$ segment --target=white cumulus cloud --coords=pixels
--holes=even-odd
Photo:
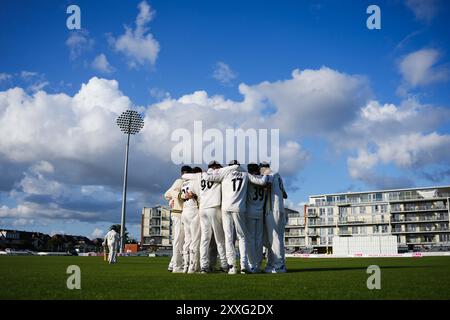
[[[90,38],[88,30],[84,29],[74,30],[70,32],[70,34],[65,43],[69,50],[70,54],[70,59],[74,60],[74,59],[78,58],[81,54],[93,48],[94,44],[94,39]]]
[[[128,63],[130,67],[138,67],[147,64],[154,65],[160,50],[160,46],[159,43],[149,31],[148,25],[152,20],[154,16],[154,12],[146,1],[142,1],[138,6],[139,12],[135,22],[135,29],[125,26],[125,33],[116,39],[112,38],[110,40],[113,45],[115,50],[125,55],[129,59]]]
[[[105,232],[102,230],[98,228],[95,228],[91,234],[91,237],[92,239],[97,238],[101,238],[104,236]]]
[[[399,63],[399,70],[406,85],[412,87],[423,86],[438,82],[447,81],[450,75],[450,70],[444,65],[437,65],[441,54],[437,49],[421,49],[404,56]]]
[[[92,62],[91,65],[94,69],[102,73],[108,74],[114,72],[114,69],[110,64],[105,55],[104,53],[97,55]]]

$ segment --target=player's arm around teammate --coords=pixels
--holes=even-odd
[[[267,202],[265,216],[265,230],[268,243],[268,254],[267,259],[266,272],[271,273],[282,273],[286,272],[285,257],[284,235],[285,231],[286,219],[283,200],[287,198],[287,194],[284,187],[283,181],[279,173],[273,173],[270,169],[270,165],[264,162],[261,166],[261,173],[268,174],[270,175],[271,184],[267,196]]]
[[[179,195],[181,191],[181,187],[184,181],[180,178],[175,180],[171,187],[167,190],[164,196],[169,202],[171,209],[172,231],[172,241],[173,253],[171,261],[169,265],[169,272],[171,269],[176,273],[183,272],[183,253],[182,255],[184,240],[184,232],[181,217],[182,212],[183,208],[183,201],[180,200]],[[181,174],[189,172],[190,166],[183,166],[181,169]]]
[[[207,173],[200,174],[186,174],[181,177],[196,182],[194,186],[194,193],[198,195],[199,199],[199,210],[201,231],[200,248],[200,264],[202,273],[207,273],[214,269],[215,256],[213,259],[209,254],[209,249],[213,235],[217,248],[217,252],[220,258],[221,270],[227,272],[228,266],[226,256],[224,234],[222,222],[221,208],[222,192],[220,183],[205,180]],[[222,166],[216,161],[211,161],[208,165],[208,170],[209,174],[213,174],[213,172],[218,170]]]
[[[200,256],[199,250],[200,242],[200,221],[198,207],[198,201],[197,197],[194,193],[195,189],[195,180],[185,180],[182,186],[180,196],[184,202],[182,218],[185,234],[185,242],[183,247],[184,261],[184,272],[193,273],[200,271],[199,255]],[[195,173],[199,173],[203,170],[197,167],[191,172]]]
[[[251,272],[256,273],[261,272],[261,266],[263,254],[263,228],[264,206],[267,186],[263,186],[253,183],[248,184],[247,199],[247,210],[245,220],[248,233],[248,259]],[[248,173],[258,178],[263,178],[260,175],[260,169],[258,165],[254,163],[250,163],[247,167]]]

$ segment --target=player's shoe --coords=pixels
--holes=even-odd
[[[231,266],[228,271],[228,274],[233,275],[237,274],[237,269],[233,266]]]
[[[191,274],[196,273],[196,272],[195,268],[189,268],[188,272],[186,273]]]
[[[229,270],[229,268],[227,267],[221,267],[219,270],[220,273],[227,273]]]
[[[200,272],[201,274],[205,274],[209,273],[208,269],[204,268],[202,268]]]
[[[247,274],[251,273],[248,269],[244,268],[242,269],[241,269],[240,273],[243,274]]]
[[[276,270],[276,273],[286,273],[287,271],[286,267],[284,264],[282,267]]]
[[[264,272],[267,273],[276,273],[275,269],[273,268],[272,268],[268,267],[270,268],[265,268]]]
[[[172,272],[173,273],[184,273],[184,270],[181,268],[174,268]]]

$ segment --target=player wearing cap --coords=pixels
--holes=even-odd
[[[167,201],[169,201],[169,205],[171,209],[172,230],[172,239],[173,253],[171,261],[169,265],[169,272],[171,268],[174,273],[179,273],[183,272],[183,253],[184,233],[181,216],[183,208],[183,201],[179,197],[179,196],[183,182],[182,178],[177,178],[169,189],[165,192],[164,196]],[[192,171],[192,168],[189,166],[183,166],[181,169],[181,174],[187,173]]]
[[[224,232],[222,224],[221,207],[222,195],[221,184],[216,182],[206,181],[205,177],[220,169],[221,165],[216,161],[211,161],[208,166],[208,173],[184,174],[183,179],[193,181],[191,192],[187,196],[197,195],[199,203],[199,211],[201,231],[200,244],[200,264],[202,273],[207,273],[213,267],[210,260],[209,250],[211,239],[213,235],[216,243],[218,253],[220,258],[221,268],[224,272],[228,270],[228,266],[226,256]]]
[[[270,273],[282,273],[286,272],[285,259],[284,232],[287,218],[285,217],[284,203],[283,199],[287,199],[287,194],[284,188],[283,181],[279,173],[272,172],[268,163],[265,162],[260,164],[261,170],[261,174],[269,175],[271,184],[269,188],[265,215],[265,232],[268,243],[267,262],[265,272]]]
[[[234,244],[234,230],[236,230],[237,237],[239,244],[239,248],[241,269],[241,273],[245,273],[249,272],[247,249],[247,230],[245,222],[246,203],[247,195],[247,189],[249,182],[260,185],[266,185],[268,178],[266,177],[261,178],[252,175],[242,170],[238,161],[234,160],[229,163],[229,166],[211,174],[205,176],[206,181],[222,183],[222,218],[225,235],[225,239],[227,259],[229,267],[229,274],[237,274],[236,261],[236,252]]]

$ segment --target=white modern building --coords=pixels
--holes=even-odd
[[[392,235],[396,237],[399,251],[416,250],[431,251],[450,250],[449,208],[450,186],[386,190],[315,195],[309,197],[309,202],[304,208],[304,213],[291,214],[286,227],[286,249],[297,250],[304,248],[312,248],[321,253],[331,252],[333,243],[333,237],[337,236],[344,237],[379,235]]]
[[[285,246],[287,251],[295,251],[300,249],[306,247],[305,226],[305,216],[303,212],[296,211],[288,208],[284,208],[287,212],[287,216],[288,220],[285,229]]]
[[[153,207],[144,207],[142,210],[141,233],[141,245],[143,248],[150,247],[163,248],[167,248],[172,245],[171,240],[171,223],[170,214],[171,216],[170,208],[163,206],[157,206]]]

